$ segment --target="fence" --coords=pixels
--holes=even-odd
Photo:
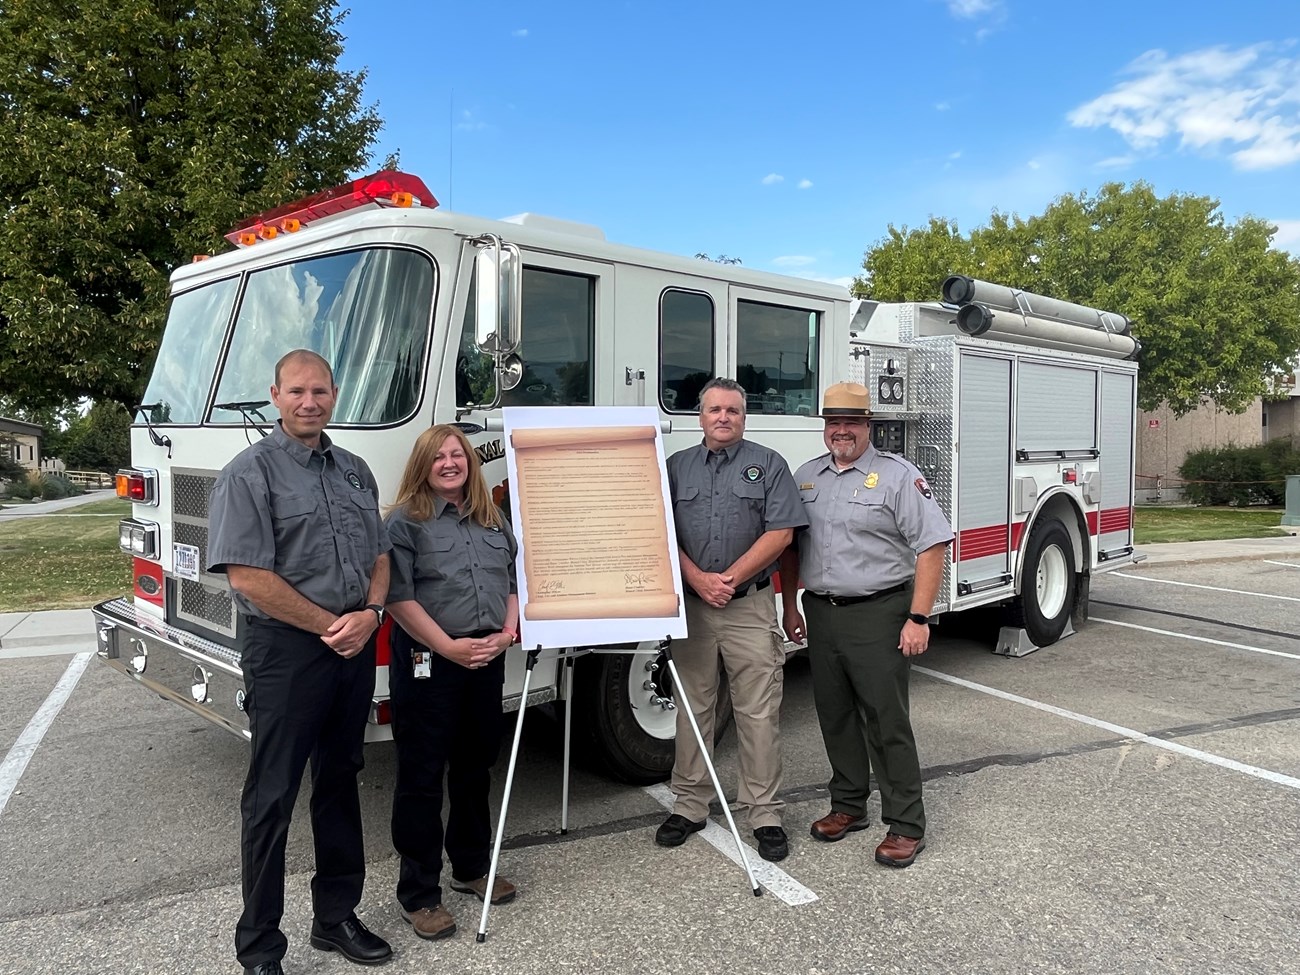
[[[66,477],[71,483],[82,487],[109,488],[114,486],[114,475],[96,471],[62,471],[61,476]]]

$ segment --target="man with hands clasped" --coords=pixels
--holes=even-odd
[[[443,903],[440,878],[444,848],[452,868],[451,889],[485,899],[491,858],[490,771],[499,750],[506,649],[516,641],[519,612],[515,571],[516,541],[502,512],[492,501],[477,455],[460,429],[443,424],[421,433],[413,448],[386,523],[393,543],[389,608],[395,620],[389,676],[397,770],[392,816],[392,841],[401,858],[397,894],[402,916],[419,937],[434,941],[454,934],[455,921]],[[516,886],[498,874],[490,895],[494,905],[515,899]],[[449,801],[445,832],[442,813],[444,771]]]
[[[288,941],[279,929],[284,907],[285,849],[292,811],[309,757],[312,769],[311,819],[316,853],[311,944],[366,965],[386,961],[392,953],[388,943],[368,930],[353,912],[362,895],[365,865],[357,776],[363,766],[364,731],[375,690],[375,639],[389,585],[389,541],[379,516],[377,482],[363,459],[333,444],[325,433],[338,395],[329,364],[313,351],[295,349],[277,362],[271,397],[281,416],[273,433],[244,450],[223,469],[210,495],[209,571],[227,574],[241,618],[240,649],[251,738],[250,765],[242,796],[241,860],[244,908],[236,930],[236,956],[250,975],[280,975]]]
[[[831,812],[811,825],[813,838],[832,842],[868,825],[866,805],[871,771],[875,771],[887,835],[874,853],[878,863],[907,868],[924,847],[926,827],[920,767],[909,711],[910,660],[928,649],[929,617],[941,583],[947,545],[953,540],[953,532],[920,471],[902,456],[877,451],[870,441],[869,391],[858,383],[838,383],[825,390],[823,407],[825,453],[801,466],[794,475],[809,523],[780,561],[785,630],[793,641],[808,640],[816,708],[831,769]],[[796,603],[801,580],[807,627]]]

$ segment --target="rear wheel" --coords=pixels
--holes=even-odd
[[[1053,644],[1062,636],[1076,602],[1078,593],[1078,578],[1071,539],[1064,525],[1054,516],[1036,525],[1030,534],[1025,551],[1021,594],[1012,605],[1013,624],[1023,627],[1033,643],[1041,647]]]
[[[574,708],[575,751],[602,772],[622,782],[644,785],[662,781],[671,773],[675,752],[676,713],[671,679],[663,654],[655,651],[653,644],[643,644],[644,651],[633,653],[598,653],[575,661],[574,700],[565,704]],[[732,707],[725,675],[720,669],[717,708],[715,714],[715,744],[721,740],[732,720]]]

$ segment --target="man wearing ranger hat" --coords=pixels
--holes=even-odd
[[[928,649],[930,613],[941,582],[946,550],[954,535],[922,473],[902,456],[880,452],[870,443],[869,391],[858,383],[838,383],[826,389],[823,399],[825,453],[801,466],[794,475],[809,523],[782,557],[781,576],[785,631],[796,643],[808,639],[816,708],[831,769],[831,812],[810,827],[813,838],[831,842],[866,827],[870,774],[874,767],[887,835],[874,852],[877,862],[894,867],[908,867],[925,846],[926,826],[919,761],[909,715],[910,659]],[[807,627],[796,600],[802,579]]]

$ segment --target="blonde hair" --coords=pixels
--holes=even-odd
[[[427,520],[434,515],[436,494],[428,481],[435,457],[449,438],[457,440],[465,453],[467,467],[465,488],[466,514],[483,527],[500,529],[504,527],[502,514],[492,500],[477,453],[461,430],[448,424],[438,424],[424,431],[416,440],[401,479],[395,500],[388,510],[402,510],[415,521]]]

